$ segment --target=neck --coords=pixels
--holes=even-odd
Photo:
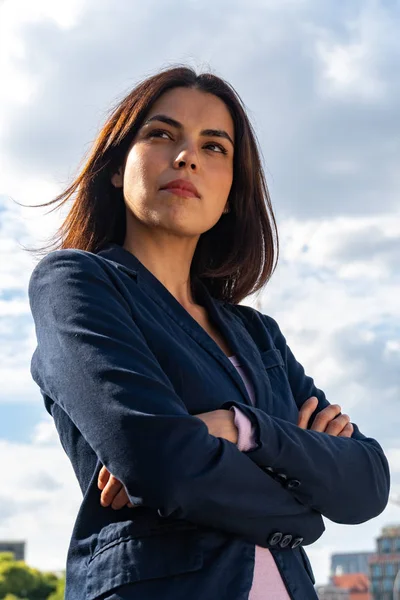
[[[144,246],[141,244],[131,243],[126,238],[123,247],[125,249],[135,255],[138,259],[164,286],[186,310],[190,311],[197,307],[196,300],[192,292],[190,269],[192,258],[194,252],[180,253],[175,252],[171,245],[165,246],[156,243],[151,245]]]

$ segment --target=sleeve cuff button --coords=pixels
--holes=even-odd
[[[288,534],[286,535],[284,535],[279,544],[281,548],[284,548],[289,545],[293,538],[292,539],[292,535]]]
[[[282,537],[282,533],[280,532],[275,532],[269,537],[268,542],[271,546],[278,544],[281,541]]]
[[[292,489],[296,488],[300,486],[300,481],[295,479],[291,479],[293,480],[289,480],[286,485],[287,485],[287,488]]]
[[[269,473],[274,473],[274,469],[272,467],[268,466],[264,467],[264,470]]]

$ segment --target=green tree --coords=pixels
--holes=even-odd
[[[30,567],[23,561],[15,561],[12,553],[0,553],[0,600],[45,600],[59,588],[58,579],[56,575],[49,572],[42,572],[37,569]]]
[[[50,572],[41,572],[36,569],[31,569],[36,578],[35,588],[30,592],[29,596],[29,600],[46,600],[57,588],[58,579],[56,575]]]
[[[57,587],[55,591],[48,597],[48,600],[64,600],[65,588],[65,574],[60,578],[58,579],[57,583]]]
[[[7,560],[0,563],[0,598],[2,598],[8,594],[14,594],[22,598],[28,597],[36,586],[36,578],[29,567],[22,561],[11,561]]]

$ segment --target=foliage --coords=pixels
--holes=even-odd
[[[43,572],[29,566],[23,561],[15,561],[13,553],[8,552],[6,553],[0,553],[0,600],[63,600],[64,596],[65,576],[58,578],[54,573],[48,572]]]
[[[48,600],[64,600],[65,586],[65,574],[64,576],[57,580],[57,587],[55,591],[49,596]]]

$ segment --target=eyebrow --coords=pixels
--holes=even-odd
[[[183,130],[183,125],[179,122],[174,119],[163,114],[158,114],[151,117],[144,122],[143,126],[144,126],[154,121],[160,121],[165,123],[180,130]],[[205,129],[200,132],[200,136],[215,137],[227,139],[231,143],[234,148],[234,143],[230,136],[225,130],[217,129]]]

